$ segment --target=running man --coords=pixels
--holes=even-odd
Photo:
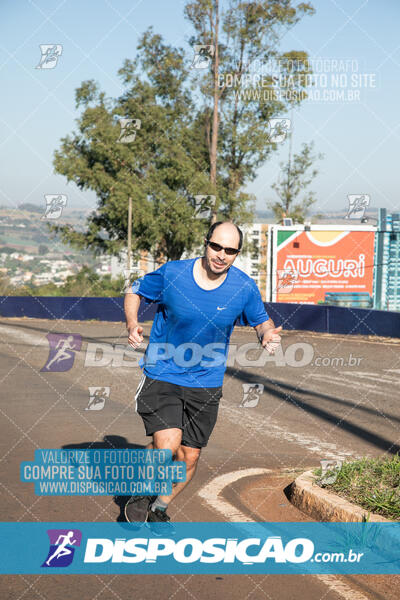
[[[151,449],[171,449],[174,460],[186,462],[186,481],[175,483],[171,495],[147,496],[134,496],[126,503],[125,516],[129,522],[147,521],[151,523],[160,522],[168,526],[170,519],[166,511],[168,505],[193,478],[202,448],[206,446],[216,422],[231,334],[236,320],[240,318],[240,324],[254,327],[260,342],[271,355],[280,343],[281,326],[277,328],[266,312],[258,288],[253,279],[232,264],[241,250],[243,237],[241,230],[231,222],[217,222],[211,226],[204,241],[204,257],[167,262],[155,271],[135,281],[124,302],[129,344],[136,350],[143,340],[143,329],[138,323],[138,310],[142,297],[148,302],[157,302],[158,306],[144,357],[139,363],[144,371],[135,395],[136,411],[142,418],[147,436],[152,436],[152,441],[145,447]]]

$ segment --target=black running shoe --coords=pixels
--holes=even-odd
[[[150,529],[155,536],[167,535],[171,536],[176,532],[175,528],[171,522],[170,523],[170,518],[166,512],[166,510],[162,510],[157,507],[154,511],[149,507],[147,514],[147,519],[146,521]]]
[[[144,523],[146,521],[149,505],[155,500],[157,496],[132,496],[125,505],[124,510],[125,517],[128,522],[140,522]]]

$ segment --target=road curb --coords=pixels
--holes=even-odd
[[[308,470],[296,478],[289,487],[287,491],[288,497],[292,504],[311,517],[319,521],[344,522],[361,522],[368,517],[368,511],[346,500],[334,493],[318,486],[315,482],[317,478],[313,473],[312,470]],[[386,518],[375,513],[370,513],[368,522],[393,522]]]

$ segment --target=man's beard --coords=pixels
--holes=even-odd
[[[221,275],[227,272],[229,269],[231,265],[227,265],[226,263],[224,268],[220,270],[216,270],[215,267],[209,258],[205,254],[205,261],[208,268],[212,273],[216,274]]]

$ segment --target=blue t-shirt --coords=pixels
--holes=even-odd
[[[253,279],[236,267],[231,266],[223,283],[215,289],[206,290],[197,285],[193,275],[196,258],[167,262],[155,271],[147,274],[132,284],[132,292],[144,297],[147,303],[154,301],[158,304],[144,358],[139,361],[139,365],[150,378],[190,387],[222,387],[229,349],[229,341],[235,322],[239,317],[241,325],[249,325],[253,327],[269,319],[258,288]]]

